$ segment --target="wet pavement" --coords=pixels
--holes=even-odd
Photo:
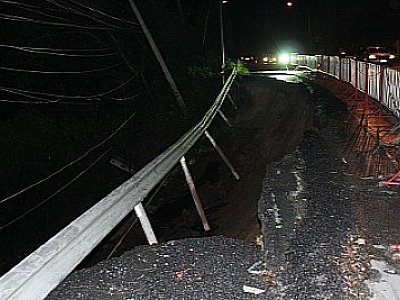
[[[284,299],[367,299],[372,296],[376,299],[400,299],[398,247],[400,239],[399,220],[397,216],[400,210],[398,188],[382,184],[382,180],[398,165],[387,152],[394,149],[382,149],[380,153],[372,144],[377,144],[377,140],[368,133],[369,128],[359,122],[361,115],[370,113],[370,107],[356,106],[347,113],[347,106],[314,87],[308,86],[315,96],[315,128],[307,133],[303,144],[293,153],[285,156],[282,160],[269,165],[267,169],[262,196],[260,200],[259,215],[262,222],[265,245],[265,260],[267,269],[276,271],[279,294]],[[392,275],[392,285],[388,279],[381,278],[388,273]],[[370,266],[380,261],[380,270]],[[380,289],[376,289],[378,282],[384,283]]]
[[[394,124],[370,124],[372,113],[376,114],[376,108],[361,102],[354,105],[351,111],[349,103],[344,103],[325,90],[307,82],[308,88],[314,99],[314,126],[306,132],[303,142],[293,151],[277,161],[267,165],[259,205],[259,216],[263,237],[258,245],[223,236],[184,239],[154,246],[139,246],[119,257],[73,273],[46,299],[349,299],[400,299],[400,229],[398,186],[381,183],[399,169],[396,148],[388,139],[397,137],[395,131],[390,131]],[[378,118],[387,122],[388,118]]]
[[[266,256],[267,269],[276,271],[280,289],[280,293],[288,299],[343,299],[343,292],[344,286],[336,260],[340,255],[340,246],[349,228],[353,228],[354,221],[351,212],[350,192],[348,188],[348,180],[341,171],[341,161],[332,156],[323,140],[316,133],[308,133],[302,148],[294,154],[287,155],[283,160],[268,167],[260,206],[260,218],[262,222],[266,248]]]

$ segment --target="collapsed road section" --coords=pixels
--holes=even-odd
[[[139,246],[119,257],[73,273],[54,291],[49,295],[48,299],[231,299],[380,299],[399,299],[399,277],[400,233],[398,229],[400,225],[396,213],[400,210],[397,189],[379,184],[382,179],[368,166],[376,160],[367,159],[369,155],[387,155],[386,151],[377,151],[373,148],[361,147],[364,125],[356,120],[346,106],[341,101],[319,87],[308,85],[309,89],[314,95],[314,122],[308,122],[307,130],[297,147],[285,147],[288,153],[282,151],[275,161],[267,165],[259,201],[259,215],[263,240],[259,245],[221,236],[189,238],[152,246]],[[382,157],[381,162],[385,162],[388,170],[393,170],[393,166],[389,167],[390,160]],[[284,128],[274,128],[272,132],[279,134]],[[236,214],[228,204],[226,212]],[[279,143],[285,140],[285,135],[275,140]],[[288,122],[286,126],[296,127],[294,122]],[[284,105],[285,97],[281,97],[280,106]],[[270,120],[286,118],[282,115]]]

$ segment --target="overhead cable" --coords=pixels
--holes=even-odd
[[[60,52],[74,51],[78,51],[83,52],[82,50],[78,49],[57,49],[49,50],[52,48],[47,48],[47,50],[43,50],[44,48],[25,47],[9,45],[0,44],[0,47],[12,49],[27,52],[39,54],[52,55],[62,56],[75,57],[99,57],[114,56],[119,54],[116,52],[111,53],[93,54],[80,54],[60,53]],[[89,51],[91,49],[85,49]]]
[[[71,2],[79,6],[81,6],[87,9],[97,13],[101,15],[105,16],[118,21],[125,22],[132,25],[138,25],[138,23],[130,21],[125,19],[119,18],[116,17],[103,12],[103,11],[98,10],[88,6],[84,6],[84,5],[76,1],[70,0],[68,1]]]
[[[113,65],[101,68],[88,70],[78,71],[47,71],[37,70],[21,69],[6,67],[0,66],[1,70],[17,72],[30,73],[51,74],[79,74],[94,73],[103,71],[111,69],[125,64],[121,63],[118,63]]]
[[[103,30],[110,30],[110,28],[106,27],[100,27],[86,26],[67,23],[53,22],[34,19],[22,17],[21,16],[9,15],[1,13],[0,14],[0,19],[15,21],[35,23],[45,25],[61,26],[78,28],[82,29]]]
[[[77,95],[73,96],[61,94],[46,93],[42,92],[37,92],[31,91],[12,88],[6,87],[1,87],[0,85],[0,90],[6,90],[11,93],[11,92],[15,92],[17,95],[17,92],[25,93],[27,94],[44,96],[61,98],[74,99],[83,99],[90,100],[104,96],[112,93],[123,87],[132,81],[135,77],[133,76],[129,78],[129,79],[115,87],[101,93],[88,95]],[[58,99],[56,102],[59,101]]]
[[[78,105],[85,105],[88,103],[80,103],[62,100],[62,99],[53,100],[34,96],[30,95],[26,93],[14,91],[9,89],[0,87],[0,90],[21,96],[29,98],[35,100],[21,100],[5,99],[1,99],[0,97],[0,102],[14,103],[27,104],[57,104]],[[103,98],[110,101],[122,102],[135,99],[136,98],[140,96],[140,94],[139,93],[128,97],[123,98],[107,97]],[[85,102],[94,101],[92,102],[97,102],[101,100],[100,98],[89,98],[84,100]]]
[[[68,22],[70,20],[57,16],[51,15],[42,11],[45,9],[48,9],[46,8],[37,6],[29,5],[24,5],[21,3],[13,3],[13,5],[20,6],[20,9],[22,9],[26,10],[30,12],[36,13],[43,16],[53,18],[62,21]],[[5,2],[7,2],[6,0]]]
[[[131,96],[122,98],[109,97],[105,97],[105,99],[116,101],[123,101],[132,100],[140,96],[140,93],[136,94],[135,94]]]
[[[104,152],[95,160],[87,167],[83,170],[71,180],[69,181],[64,185],[45,199],[40,202],[20,215],[18,217],[14,218],[5,224],[1,226],[0,225],[0,230],[2,230],[8,227],[21,219],[30,213],[37,209],[43,205],[55,196],[64,190],[69,186],[76,181],[86,173],[97,163],[107,154],[111,151],[111,147]]]
[[[46,10],[59,13],[60,12],[59,8],[61,8],[65,10],[70,12],[74,12],[76,10],[72,8],[67,6],[67,7],[57,4],[59,3],[54,3],[53,1],[49,1],[45,0],[45,1],[54,5],[57,6],[57,9],[32,5],[27,4],[18,2],[2,0],[0,0],[0,2],[6,3],[7,4],[11,4],[15,6],[19,6],[22,9],[28,10],[35,13],[52,18],[53,18],[68,22],[69,20],[67,19],[52,15],[43,12],[43,10]],[[110,24],[99,19],[95,17],[78,11],[77,15],[84,16],[104,25],[112,27],[116,29],[124,29],[124,28]],[[118,21],[118,18],[114,18],[117,19]]]
[[[115,130],[107,137],[102,141],[96,145],[88,149],[84,154],[72,161],[66,165],[65,165],[58,170],[50,174],[44,178],[38,181],[7,197],[1,200],[0,199],[0,204],[2,204],[12,199],[33,188],[47,181],[55,176],[59,174],[68,168],[77,163],[88,156],[89,154],[103,145],[116,135],[128,122],[132,119],[136,112],[134,112]]]
[[[10,90],[10,89],[0,87],[0,90],[2,90],[6,92],[33,99],[35,100],[35,102],[31,101],[16,100],[6,99],[0,99],[1,102],[25,103],[30,104],[40,104],[57,103],[59,102],[59,98],[58,100],[51,100],[39,97],[34,96],[24,93],[21,91]]]
[[[101,24],[111,27],[115,29],[124,29],[120,27],[110,24],[109,23],[90,15],[86,14],[86,13],[72,7],[66,6],[59,3],[62,1],[46,0],[45,1],[58,7],[76,14],[77,15],[89,18]]]

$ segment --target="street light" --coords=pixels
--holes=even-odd
[[[305,29],[307,33],[307,37],[308,51],[311,51],[313,47],[313,41],[311,23],[311,6],[310,1],[303,1],[301,7],[306,10],[305,23]],[[286,2],[286,5],[289,7],[293,7],[294,5],[294,1],[290,1],[290,0]]]
[[[220,33],[221,43],[222,61],[222,68],[221,72],[223,73],[225,68],[225,51],[224,38],[224,34],[223,15],[223,4],[225,4],[229,1],[225,0],[219,0],[220,14]]]

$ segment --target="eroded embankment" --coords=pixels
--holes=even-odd
[[[179,166],[174,170],[157,196],[147,208],[152,225],[160,242],[191,237],[202,237],[206,235],[221,235],[238,238],[254,242],[260,232],[257,215],[258,203],[266,165],[270,162],[278,159],[295,148],[302,141],[305,130],[311,126],[313,108],[307,91],[302,84],[291,84],[265,77],[250,76],[241,79],[238,95],[234,99],[239,107],[239,111],[230,111],[230,104],[227,100],[223,107],[234,126],[230,128],[218,118],[209,130],[241,176],[240,180],[236,181],[224,163],[206,139],[201,140],[187,156],[195,183],[211,227],[211,232],[205,233]],[[139,225],[137,225],[120,246],[116,256],[138,244],[146,243]],[[108,253],[121,237],[122,231],[112,237],[101,252]],[[92,262],[98,261],[104,255],[99,253]]]
[[[242,83],[242,91],[240,100],[241,108],[235,123],[235,128],[224,141],[224,145],[229,151],[229,155],[233,158],[241,176],[241,180],[231,185],[224,198],[225,205],[213,214],[214,221],[217,233],[253,241],[259,232],[257,213],[257,205],[261,192],[262,181],[265,173],[265,166],[269,163],[278,159],[294,149],[302,141],[305,131],[313,124],[313,104],[305,87],[301,84],[289,83],[261,76],[253,76],[244,79]]]

